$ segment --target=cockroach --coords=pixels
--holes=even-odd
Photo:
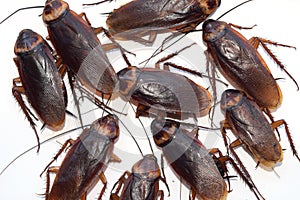
[[[284,66],[275,56],[265,44],[272,44],[277,46],[292,47],[287,45],[281,44],[260,38],[254,37],[248,40],[240,33],[231,27],[244,28],[239,26],[220,21],[209,19],[203,23],[203,40],[207,47],[206,54],[208,61],[212,67],[213,77],[216,67],[220,72],[236,89],[244,91],[248,96],[253,98],[258,104],[258,105],[271,111],[276,110],[280,105],[282,101],[282,95],[281,90],[264,60],[257,50],[259,43],[263,47],[280,68],[295,82],[298,90],[299,90],[298,84],[295,80],[287,71]]]
[[[235,164],[234,160],[229,157],[220,157],[219,161],[223,162],[221,170],[218,167],[221,162],[215,162],[216,157],[211,154],[216,152],[220,152],[219,150],[215,149],[208,151],[197,137],[192,136],[197,130],[195,129],[191,132],[180,127],[180,123],[169,119],[164,120],[156,119],[151,124],[151,129],[156,145],[161,148],[163,155],[175,173],[191,190],[192,200],[196,197],[200,199],[226,199],[228,192],[226,183],[220,173],[227,172],[225,162],[229,161],[238,173],[254,193],[258,199],[264,199],[259,192],[245,168],[240,169],[237,164]]]
[[[61,0],[47,0],[42,14],[43,20],[47,27],[50,40],[61,58],[63,63],[67,65],[72,75],[78,77],[83,86],[84,86],[95,94],[99,96],[111,95],[115,87],[117,80],[116,73],[111,65],[107,56],[101,46],[101,44],[94,30],[90,25],[87,19],[85,20],[81,17],[85,14],[80,15],[69,9],[69,4]]]
[[[116,39],[136,41],[143,44],[152,44],[155,39],[157,33],[176,31],[180,33],[187,33],[194,30],[198,25],[215,12],[216,9],[220,6],[221,0],[196,0],[198,1],[190,0],[181,1],[159,0],[133,0],[110,13],[106,21],[109,33]],[[146,36],[149,35],[149,40],[142,38]]]
[[[138,68],[134,66],[130,66],[121,70],[117,74],[119,81],[119,91],[121,95],[134,104],[137,105],[136,117],[143,116],[147,116],[150,114],[161,116],[171,117],[177,119],[185,119],[189,117],[202,117],[208,114],[211,104],[212,98],[208,90],[197,84],[183,75],[177,74],[169,71],[156,68]]]
[[[226,136],[226,129],[230,129],[237,139],[228,146],[230,150],[240,163],[240,160],[235,152],[234,148],[241,146],[257,161],[257,166],[261,164],[263,166],[267,168],[274,168],[276,164],[283,160],[283,152],[280,144],[274,133],[274,129],[280,125],[284,125],[293,153],[297,158],[300,161],[298,154],[296,150],[290,133],[287,124],[284,120],[279,120],[270,124],[256,102],[248,98],[244,92],[237,90],[230,89],[223,92],[221,99],[221,109],[224,113],[225,117],[225,121],[222,122],[222,132],[225,144],[228,147]]]
[[[130,132],[123,122],[121,122],[127,130],[132,138],[136,144],[142,156],[142,158],[134,164],[132,168],[132,172],[125,171],[114,185],[111,192],[110,199],[115,200],[123,199],[124,200],[155,200],[159,198],[159,196],[161,200],[164,198],[164,192],[160,189],[159,182],[162,181],[166,186],[168,190],[170,195],[169,187],[166,181],[165,177],[161,177],[161,171],[159,166],[157,162],[157,158],[155,157],[152,145],[149,137],[144,126],[140,120],[140,122],[144,129],[152,154],[144,155],[138,143],[135,138]],[[162,175],[164,176],[164,171]]]
[[[26,105],[22,95],[26,96],[29,103],[43,123],[51,129],[56,131],[61,129],[64,126],[67,102],[67,95],[64,83],[56,65],[56,62],[52,54],[52,51],[48,43],[37,33],[29,29],[25,29],[20,32],[14,47],[15,56],[14,61],[18,69],[19,75],[20,77],[13,79],[13,84],[12,91],[13,95],[17,101],[29,122],[36,135],[38,143],[38,152],[40,146],[39,137],[36,130],[33,118],[37,119],[31,111]]]
[[[111,193],[110,199],[113,200],[157,200],[160,196],[160,200],[164,198],[164,194],[162,190],[159,190],[159,180],[163,181],[167,186],[165,179],[161,177],[161,173],[157,161],[156,157],[152,154],[147,154],[140,160],[133,165],[131,174],[129,171],[125,171],[113,188],[117,187],[115,192]],[[123,184],[123,188],[120,197],[118,194],[120,191]]]
[[[121,161],[113,153],[114,144],[119,135],[119,129],[117,117],[110,114],[93,122],[90,128],[86,128],[73,144],[72,144],[59,169],[53,167],[49,167],[62,151],[68,146],[69,140],[64,144],[62,148],[46,168],[47,170],[47,175],[46,200],[57,200],[84,199],[91,188],[92,189],[99,179],[99,177],[104,184],[98,199],[100,200],[106,188],[107,183],[104,172],[110,161]],[[56,172],[56,175],[50,191],[50,172]]]

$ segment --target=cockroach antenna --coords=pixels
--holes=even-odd
[[[20,11],[30,9],[40,8],[44,8],[44,6],[29,6],[31,7],[26,7],[18,9],[12,13],[0,22],[0,24],[1,24],[7,20],[15,14]]]
[[[41,142],[40,141],[40,145],[44,144],[58,138],[70,133],[78,130],[83,128],[91,126],[91,124],[87,124],[89,125],[86,125],[75,128],[72,129],[59,134],[45,140]],[[5,168],[1,170],[0,175],[1,176],[15,161],[24,155],[28,153],[34,149],[38,147],[38,145],[36,145],[32,147],[23,152],[17,156],[8,164],[4,167]]]

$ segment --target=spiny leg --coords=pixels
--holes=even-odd
[[[13,82],[12,93],[13,95],[17,101],[22,110],[30,124],[30,125],[34,131],[35,134],[37,139],[38,145],[37,152],[39,152],[40,148],[40,142],[38,134],[35,127],[35,123],[33,121],[32,117],[38,120],[33,114],[30,109],[26,106],[24,101],[21,95],[21,94],[25,94],[25,91],[23,86],[16,86],[18,85],[16,84],[21,82],[20,78],[15,78],[14,80],[13,78]]]
[[[267,53],[275,62],[292,80],[295,84],[297,88],[298,91],[299,89],[299,88],[298,84],[291,74],[288,72],[283,64],[272,52],[267,46],[266,44],[270,44],[272,45],[285,47],[289,48],[293,48],[296,49],[295,47],[283,44],[282,44],[272,41],[258,37],[253,37],[249,39],[250,44],[251,44],[257,49],[259,45],[260,44]]]
[[[59,167],[49,167],[46,174],[47,174],[46,177],[46,190],[45,197],[46,195],[45,199],[47,200],[49,199],[50,183],[50,173],[55,173],[56,175],[59,170]]]
[[[104,184],[102,189],[98,198],[98,200],[101,200],[107,186],[107,180],[103,172],[102,171],[99,177],[103,184]]]
[[[62,146],[60,150],[58,152],[53,158],[50,162],[45,168],[40,175],[41,177],[42,175],[49,167],[56,159],[57,161],[57,159],[62,152],[66,149],[70,147],[70,146],[74,144],[74,140],[72,139],[68,139]]]
[[[111,190],[111,198],[113,199],[117,199],[119,198],[118,193],[119,193],[122,186],[122,184],[123,186],[126,180],[127,180],[126,176],[129,177],[131,173],[129,171],[125,171],[122,175],[114,185],[112,189],[113,191],[115,187],[117,187],[114,193],[113,194]]]
[[[229,145],[230,151],[231,152],[238,163],[241,169],[241,173],[244,173],[243,177],[244,175],[245,179],[243,180],[250,180],[249,185],[247,181],[246,182],[251,190],[252,190],[258,199],[261,199],[258,196],[258,195],[262,197],[264,200],[264,198],[258,190],[253,181],[252,180],[252,179],[246,168],[235,151],[234,148],[241,146],[243,144],[241,140],[237,139]],[[234,167],[234,164],[233,165]]]
[[[293,155],[297,157],[295,158],[299,159],[297,160],[300,161],[300,159],[298,155],[298,151],[297,153],[293,140],[291,136],[291,134],[289,130],[288,126],[285,120],[281,119],[283,120],[280,120],[276,121],[271,124],[272,128],[274,129],[281,125],[284,125],[285,127],[285,129],[290,145],[293,152]]]

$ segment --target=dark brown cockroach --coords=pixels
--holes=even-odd
[[[196,130],[190,133],[187,129],[180,128],[180,123],[172,120],[165,120],[155,119],[151,125],[151,129],[155,143],[161,148],[163,155],[175,173],[192,191],[192,200],[196,197],[200,199],[213,199],[215,200],[226,199],[228,194],[227,185],[220,173],[227,172],[225,162],[229,161],[238,173],[254,193],[258,199],[263,198],[257,189],[250,176],[244,167],[240,169],[230,157],[220,157],[219,160],[223,162],[223,166],[221,170],[218,167],[220,163],[215,161],[216,157],[211,154],[219,151],[216,148],[209,152],[200,141],[196,137],[192,136]]]
[[[12,91],[13,95],[17,101],[29,122],[35,133],[38,141],[38,151],[39,149],[39,137],[36,130],[33,118],[37,119],[26,105],[23,99],[22,94],[26,96],[29,103],[43,123],[53,130],[59,130],[64,126],[67,102],[66,90],[60,73],[57,68],[56,63],[49,45],[39,34],[28,29],[25,29],[20,32],[14,47],[14,51],[16,55],[14,59],[15,63],[17,66],[20,77],[13,79],[13,86]]]
[[[146,155],[140,160],[134,164],[132,168],[132,172],[126,171],[120,178],[113,188],[117,187],[115,192],[111,193],[110,200],[156,200],[160,197],[161,200],[164,198],[164,194],[162,190],[159,190],[159,180],[163,181],[166,185],[165,179],[161,177],[161,173],[155,156],[151,154]],[[123,184],[123,188],[120,196],[118,195],[121,189]]]
[[[207,47],[206,55],[209,62],[212,66],[213,77],[214,75],[215,67],[219,70],[222,75],[237,89],[244,91],[247,95],[251,97],[262,107],[272,111],[278,108],[282,101],[282,94],[280,88],[273,77],[267,65],[257,50],[259,43],[261,45],[278,65],[281,69],[285,71],[288,75],[295,83],[298,89],[299,89],[297,82],[294,79],[286,70],[282,63],[275,57],[267,47],[266,44],[271,44],[279,46],[292,47],[260,38],[254,37],[248,40],[241,34],[231,27],[243,28],[238,26],[210,19],[203,23],[203,40]]]
[[[85,194],[91,190],[100,178],[104,184],[104,185],[98,199],[100,199],[104,192],[107,184],[104,172],[110,161],[120,161],[113,153],[114,143],[119,135],[119,131],[118,120],[112,115],[108,115],[95,121],[90,128],[86,128],[73,144],[71,146],[59,169],[52,167],[48,168],[63,150],[67,146],[70,141],[67,141],[51,163],[47,167],[47,179],[46,200],[60,200],[81,199],[87,196]],[[55,172],[56,176],[50,191],[49,172]]]
[[[169,71],[155,68],[139,68],[132,66],[123,69],[117,73],[119,80],[119,91],[121,95],[138,107],[137,110],[136,116],[147,116],[150,114],[154,114],[154,115],[171,117],[177,119],[185,119],[189,117],[201,117],[207,115],[211,106],[212,97],[206,89],[184,76],[179,74],[173,73]]]
[[[111,95],[115,87],[117,80],[117,76],[106,55],[97,36],[88,21],[85,21],[82,16],[69,9],[69,5],[65,2],[61,0],[47,0],[45,6],[43,13],[43,20],[47,27],[50,40],[54,46],[63,63],[66,64],[73,76],[78,77],[83,86],[99,96]]]
[[[157,33],[160,33],[173,31],[177,31],[181,33],[187,33],[193,30],[219,7],[221,0],[186,0],[182,1],[158,0],[134,0],[113,11],[108,17],[106,23],[109,31],[116,39],[127,40],[133,40],[145,44],[152,44]],[[149,35],[149,40],[142,38],[146,36]]]
[[[240,160],[233,149],[239,146],[243,146],[246,151],[257,161],[258,165],[260,164],[268,168],[274,168],[276,164],[282,161],[283,157],[282,149],[280,144],[274,133],[275,128],[281,125],[285,125],[285,128],[293,153],[297,158],[300,161],[299,157],[292,140],[287,124],[284,120],[280,120],[273,122],[270,126],[270,124],[256,102],[250,99],[242,92],[238,90],[234,90],[230,89],[225,91],[222,95],[221,102],[221,108],[225,115],[225,121],[222,122],[222,132],[225,143],[228,149],[225,129],[230,129],[237,139],[228,146],[230,150],[240,163]]]

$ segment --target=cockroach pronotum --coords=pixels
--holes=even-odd
[[[299,89],[298,85],[294,78],[287,72],[284,66],[269,49],[265,44],[272,44],[277,46],[292,47],[290,46],[281,44],[260,38],[254,37],[248,40],[241,34],[232,28],[231,26],[242,28],[238,26],[220,21],[209,19],[203,23],[203,40],[207,47],[206,53],[208,61],[212,67],[212,76],[214,76],[215,68],[217,68],[224,77],[237,89],[244,91],[249,96],[253,98],[258,104],[260,106],[271,111],[279,107],[282,101],[282,97],[281,90],[264,60],[257,50],[259,43],[263,47],[281,69],[285,71],[288,75],[295,83],[298,89]]]
[[[185,76],[164,70],[152,68],[139,68],[132,66],[123,69],[117,73],[119,80],[119,88],[120,94],[124,96],[127,100],[132,102],[138,106],[136,116],[147,116],[150,114],[163,117],[171,117],[177,119],[185,119],[189,117],[202,117],[208,114],[211,104],[212,98],[208,90],[197,84]]]
[[[180,127],[180,123],[172,120],[166,119],[168,120],[155,119],[151,125],[151,129],[155,143],[161,148],[164,156],[171,167],[175,172],[191,190],[192,200],[196,197],[200,199],[217,199],[219,200],[227,198],[227,187],[226,183],[220,173],[227,172],[225,162],[229,160],[234,168],[254,193],[258,200],[263,198],[253,182],[249,174],[244,167],[240,169],[230,157],[220,157],[220,161],[224,160],[222,170],[219,169],[211,153],[217,152],[215,148],[210,153],[196,137],[191,136],[192,133]]]
[[[100,96],[111,95],[115,87],[117,81],[117,77],[115,72],[109,61],[108,57],[103,49],[99,40],[93,29],[90,25],[88,21],[84,20],[82,16],[69,9],[69,5],[65,1],[59,0],[47,0],[44,9],[42,17],[44,22],[46,25],[48,30],[49,38],[58,54],[61,58],[63,63],[66,64],[72,76],[78,77],[81,83],[94,94]]]
[[[110,199],[115,200],[135,200],[139,199],[144,200],[155,200],[164,198],[164,192],[161,190],[159,190],[159,181],[161,180],[166,184],[165,179],[161,177],[161,173],[159,167],[157,163],[157,158],[152,154],[147,154],[140,160],[133,165],[131,174],[129,171],[124,172],[118,181],[114,186],[114,188],[116,187],[115,191],[111,193]],[[123,184],[123,188],[120,194],[120,191]]]
[[[17,101],[29,122],[35,133],[38,141],[38,147],[39,145],[39,138],[33,118],[37,119],[26,105],[23,99],[22,94],[26,96],[28,101],[42,122],[48,127],[53,130],[60,130],[64,126],[65,120],[67,101],[67,96],[65,86],[60,73],[57,68],[56,63],[49,45],[39,34],[28,29],[25,29],[20,32],[15,45],[14,51],[16,55],[14,59],[15,63],[17,66],[20,77],[13,79],[13,84],[12,91],[13,95]]]
[[[148,1],[150,0],[133,0],[110,13],[106,21],[109,32],[114,38],[124,40],[124,39],[136,41],[145,44],[152,44],[157,33],[176,31],[183,33],[187,33],[194,30],[198,25],[215,12],[216,9],[220,6],[221,0],[186,0],[182,1],[156,0]],[[148,40],[143,38],[143,36],[149,36]]]
[[[248,98],[245,93],[238,90],[234,90],[230,89],[225,91],[222,95],[221,102],[221,108],[225,116],[225,121],[222,122],[222,130],[224,141],[228,149],[225,129],[230,129],[237,139],[229,145],[230,151],[239,162],[241,162],[234,149],[239,146],[243,146],[246,151],[254,158],[257,163],[257,166],[261,164],[262,166],[273,169],[276,164],[280,163],[283,159],[283,152],[280,144],[274,133],[274,129],[280,125],[284,125],[293,153],[297,158],[300,161],[298,154],[295,147],[290,133],[287,124],[284,120],[279,120],[270,124],[259,107],[256,102]]]
[[[119,135],[119,128],[118,121],[115,116],[109,114],[93,122],[90,128],[86,128],[73,144],[71,146],[60,167],[59,168],[49,167],[62,151],[68,146],[69,140],[64,144],[62,149],[58,153],[53,160],[47,167],[47,184],[45,196],[46,196],[46,200],[59,200],[82,199],[87,196],[87,192],[91,190],[100,178],[104,185],[101,191],[98,199],[100,200],[106,188],[107,181],[105,177],[104,172],[110,161],[121,161],[113,153],[114,144]],[[51,188],[50,187],[50,173],[55,171],[56,175]]]

